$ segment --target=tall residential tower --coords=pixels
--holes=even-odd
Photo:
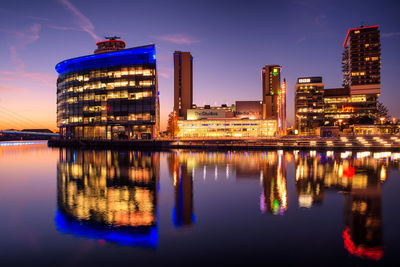
[[[343,87],[350,88],[350,94],[354,95],[357,94],[373,94],[380,95],[380,61],[381,57],[380,48],[380,32],[378,28],[380,26],[370,26],[368,27],[364,27],[349,29],[343,45],[344,48],[342,60],[343,78]]]
[[[192,55],[188,52],[175,51],[173,56],[174,58],[174,111],[176,112],[177,116],[186,119],[187,115],[187,110],[192,108],[193,102],[193,59]]]

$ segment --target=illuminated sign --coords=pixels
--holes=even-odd
[[[366,102],[366,97],[364,96],[355,96],[351,97],[351,102]]]
[[[273,70],[273,75],[276,76],[279,74],[278,71],[277,67],[276,69],[275,67]]]
[[[236,111],[235,113],[237,118],[262,119],[262,104],[258,101],[236,101]]]
[[[310,83],[311,81],[311,79],[309,78],[301,78],[303,79],[298,79],[298,83]]]
[[[299,84],[310,83],[322,83],[322,77],[318,76],[316,77],[301,77],[297,79],[297,83]]]
[[[225,110],[218,109],[208,110],[202,110],[192,109],[188,109],[187,112],[187,120],[196,120],[210,118],[225,118]]]
[[[342,104],[342,112],[354,112],[354,107],[348,106],[343,106]]]

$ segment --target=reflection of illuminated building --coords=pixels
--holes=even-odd
[[[287,209],[287,198],[286,175],[286,161],[282,153],[270,153],[272,158],[268,159],[264,162],[262,162],[262,165],[260,177],[262,179],[263,189],[261,196],[260,203],[260,208],[262,212],[270,212],[276,215],[277,214],[283,215],[283,214]]]
[[[322,166],[321,162],[318,165],[318,160],[316,157],[304,156],[297,159],[296,164],[295,170],[296,190],[298,197],[299,206],[302,207],[310,208],[313,203],[322,203],[324,196],[324,176],[328,166]]]
[[[57,181],[58,185],[58,212],[56,218],[56,223],[59,231],[90,238],[101,239],[111,242],[128,245],[151,246],[157,246],[157,191],[159,172],[159,154],[146,156],[138,152],[85,151],[62,149],[60,153],[60,161],[58,165]]]
[[[260,208],[262,212],[270,212],[276,214],[282,214],[287,208],[286,168],[286,162],[291,160],[291,154],[284,155],[282,151],[272,152],[240,151],[242,152],[208,152],[180,151],[169,154],[169,168],[173,178],[175,187],[183,192],[176,191],[176,195],[183,196],[184,203],[192,203],[192,185],[190,181],[194,177],[193,173],[201,173],[204,179],[213,177],[216,181],[221,176],[225,179],[229,179],[232,174],[239,180],[250,179],[260,179],[263,185],[260,203]],[[186,204],[187,209],[185,217],[189,218],[190,211],[192,210],[192,205]],[[186,176],[191,179],[187,179],[186,184],[184,180]],[[179,179],[183,180],[182,186]],[[180,198],[176,197],[177,201]]]
[[[345,226],[342,234],[344,241],[344,247],[351,254],[358,257],[379,260],[383,257],[382,235],[381,183],[386,180],[387,172],[385,165],[391,164],[388,160],[380,161],[380,157],[389,157],[391,152],[375,153],[373,158],[371,152],[358,152],[354,155],[351,151],[335,153],[331,152],[324,154],[308,153],[296,159],[296,189],[298,196],[299,205],[305,207],[311,207],[314,202],[323,202],[323,190],[330,189],[337,190],[345,193]]]
[[[382,239],[382,219],[381,196],[381,183],[379,178],[377,175],[373,175],[364,188],[356,188],[351,190],[350,194],[345,196],[345,220],[346,226],[343,232],[344,244],[345,248],[353,255],[363,258],[378,260],[383,256]]]
[[[173,178],[173,182],[175,190],[175,206],[173,212],[173,219],[174,225],[178,227],[181,226],[190,225],[194,222],[193,205],[193,181],[192,176],[185,161],[180,161],[180,157],[179,154],[171,152],[168,156],[168,160],[169,168]]]

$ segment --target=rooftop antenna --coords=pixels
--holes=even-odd
[[[110,37],[105,37],[105,39],[112,40],[116,40],[121,38],[117,36],[112,36]]]

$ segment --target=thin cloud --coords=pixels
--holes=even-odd
[[[9,86],[4,84],[0,84],[0,92],[7,92],[20,94],[27,93],[29,92],[25,89],[14,87]]]
[[[11,45],[9,48],[10,53],[11,61],[13,64],[15,68],[18,72],[23,72],[25,68],[25,64],[22,60],[17,52],[16,47]]]
[[[197,43],[201,42],[200,41],[200,40],[192,38],[188,36],[181,34],[173,34],[171,35],[167,35],[155,36],[156,39],[172,43],[177,44],[182,44],[187,45]]]
[[[307,39],[305,38],[307,37],[304,36],[300,37],[297,41],[297,43],[301,43],[305,41]]]
[[[382,33],[381,35],[383,38],[388,37],[399,36],[400,34],[400,32],[391,32],[387,33]]]
[[[81,11],[74,6],[69,0],[58,0],[61,4],[75,16],[77,20],[77,23],[82,30],[86,32],[96,41],[100,41],[102,39],[98,36],[94,32],[95,27],[87,17],[81,13]]]
[[[9,10],[2,8],[0,8],[0,13],[3,13],[14,16],[19,17],[35,20],[44,21],[50,21],[50,19],[48,18],[36,16],[26,15],[22,15],[19,13]]]
[[[40,37],[39,33],[41,29],[41,24],[37,23],[35,23],[26,29],[20,30],[10,30],[8,29],[0,28],[0,32],[5,32],[8,36],[8,37],[12,39],[14,44],[20,48],[24,48],[28,45],[33,43],[37,41]]]
[[[24,16],[22,17],[34,20],[46,21],[50,21],[50,19],[44,17],[32,16]]]
[[[33,82],[37,82],[40,86],[50,87],[54,88],[55,87],[56,79],[57,79],[56,75],[53,75],[41,73],[27,72],[24,70],[18,70],[16,71],[0,71],[0,81],[10,81],[17,82],[29,80]]]
[[[319,14],[321,15],[316,16],[314,20],[317,25],[321,24],[322,20],[326,19],[327,17],[327,15],[323,14]]]
[[[169,74],[165,72],[159,71],[158,74],[162,77],[169,79],[171,77],[170,74]]]
[[[49,25],[48,28],[55,29],[55,30],[68,31],[70,30],[75,31],[83,31],[80,29],[75,27],[61,26],[53,25]]]

